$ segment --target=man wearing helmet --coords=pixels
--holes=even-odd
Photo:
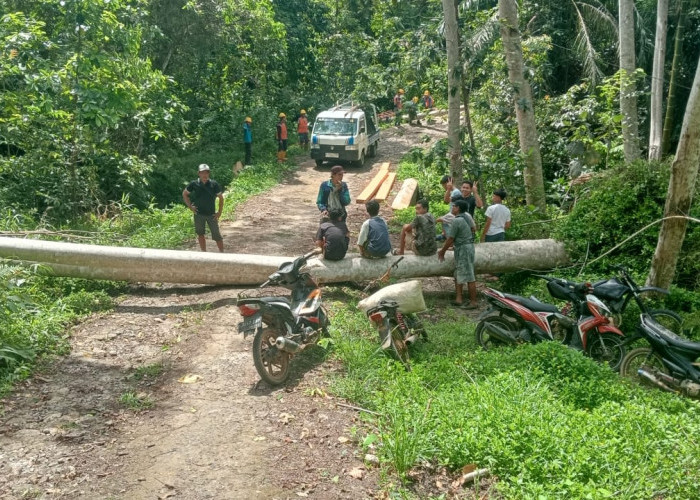
[[[434,104],[434,101],[428,90],[426,90],[423,95],[421,99],[421,102],[425,110],[429,110],[433,108]]]
[[[309,147],[308,124],[308,120],[306,114],[306,112],[303,108],[300,112],[300,116],[297,123],[297,129],[299,141],[299,145],[303,150],[308,151]]]
[[[205,230],[208,223],[212,238],[216,243],[220,253],[224,251],[222,236],[219,229],[218,221],[221,215],[224,205],[223,190],[217,182],[210,178],[210,167],[206,164],[200,164],[198,168],[198,179],[189,183],[182,193],[184,202],[194,215],[194,225],[201,251],[206,252]],[[216,199],[220,201],[216,212]]]
[[[400,125],[401,121],[401,115],[403,107],[404,93],[404,89],[399,89],[397,93],[393,98],[395,118],[395,125]]]
[[[282,162],[286,161],[287,142],[288,138],[287,133],[286,114],[282,112],[279,115],[279,120],[276,129],[276,139],[278,142],[278,162]]]
[[[252,147],[252,120],[250,116],[245,118],[243,126],[243,137],[245,149],[245,160],[244,165],[251,165]]]

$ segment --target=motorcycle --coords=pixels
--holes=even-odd
[[[668,290],[655,287],[640,287],[633,279],[624,266],[615,266],[621,276],[595,282],[591,293],[605,302],[613,316],[615,325],[620,326],[623,314],[632,299],[636,302],[641,312],[648,314],[665,327],[674,332],[681,332],[682,318],[673,311],[666,309],[649,309],[640,296],[645,293],[669,294]]]
[[[630,338],[630,342],[645,338],[651,346],[632,349],[624,358],[620,367],[620,373],[623,377],[636,379],[662,389],[669,392],[679,393],[695,399],[700,399],[700,343],[691,341],[683,338],[661,325],[650,313],[643,313],[640,317],[640,322],[637,328],[637,334]]]
[[[309,274],[301,271],[307,260],[323,251],[318,248],[290,262],[283,263],[258,289],[262,289],[268,286],[280,286],[291,290],[291,298],[276,296],[250,297],[250,289],[242,292],[237,301],[237,306],[244,319],[238,326],[238,331],[246,337],[254,333],[253,348],[253,358],[256,369],[263,380],[271,385],[279,385],[285,382],[289,375],[289,365],[292,357],[306,348],[317,343],[322,335],[327,335],[329,323],[328,314],[322,304],[322,293],[318,285]]]
[[[386,287],[365,299],[358,304],[358,308],[365,311],[366,315],[378,331],[381,349],[392,353],[394,357],[402,363],[407,371],[410,371],[410,365],[408,348],[420,338],[427,339],[427,334],[422,323],[414,313],[425,309],[425,305],[420,288],[420,281],[400,283]],[[388,282],[392,268],[396,267],[403,258],[403,256],[395,261],[379,279],[369,284],[363,291],[367,292],[374,284]],[[404,297],[401,303],[394,298]]]
[[[533,297],[529,298],[504,293],[487,287],[482,293],[491,307],[480,315],[475,334],[477,343],[486,350],[502,344],[535,343],[542,341],[557,341],[575,349],[580,350],[597,361],[606,363],[614,370],[618,369],[626,351],[624,344],[624,334],[610,322],[610,312],[602,301],[590,293],[590,283],[577,283],[558,278],[546,276],[538,276],[547,281],[547,288],[550,294],[557,299],[569,301],[574,310],[568,312],[566,307],[562,312],[554,305],[544,303]]]

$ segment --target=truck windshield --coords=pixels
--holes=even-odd
[[[319,118],[315,121],[313,132],[314,134],[335,135],[354,135],[356,126],[356,120],[352,119],[336,118]]]

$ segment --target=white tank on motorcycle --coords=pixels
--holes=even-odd
[[[358,303],[358,308],[366,313],[370,309],[376,306],[383,300],[393,300],[399,304],[398,310],[405,314],[421,312],[427,310],[422,292],[422,282],[419,280],[409,280],[411,281],[402,282],[382,288],[369,297],[364,299]]]

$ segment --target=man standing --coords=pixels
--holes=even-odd
[[[391,250],[388,227],[385,220],[378,215],[379,211],[379,203],[375,200],[371,200],[365,203],[366,209],[370,218],[362,224],[358,238],[358,246],[362,257],[371,258],[381,258],[386,256]]]
[[[191,182],[183,191],[182,195],[185,203],[194,215],[194,225],[201,251],[206,252],[205,230],[208,223],[212,238],[216,242],[219,252],[224,252],[223,239],[219,230],[218,221],[221,215],[224,204],[223,191],[219,184],[210,178],[210,167],[206,164],[199,164],[198,171],[199,179]],[[215,209],[215,199],[219,200],[217,212]]]
[[[344,258],[348,249],[349,243],[349,231],[345,222],[340,219],[344,213],[341,209],[330,209],[329,215],[330,221],[321,223],[316,236],[316,242],[317,246],[323,249],[323,253],[324,259],[338,261]]]
[[[483,208],[483,202],[478,193],[477,181],[473,182],[466,179],[462,184],[461,189],[461,194],[462,198],[466,200],[468,204],[468,212],[473,218],[474,214],[475,208]]]
[[[299,143],[302,149],[306,151],[309,149],[308,120],[306,114],[306,112],[303,108],[300,112],[300,116],[297,123],[297,128]]]
[[[278,142],[278,152],[277,156],[278,162],[282,162],[286,161],[286,156],[288,136],[287,132],[286,117],[285,113],[281,112],[279,115],[279,119],[278,123],[276,127],[276,139]]]
[[[485,212],[486,220],[481,236],[481,242],[496,242],[505,241],[506,231],[511,225],[511,214],[509,209],[502,204],[507,195],[506,191],[502,188],[494,191],[492,197],[493,204],[488,207]]]
[[[245,160],[244,165],[251,165],[252,147],[252,120],[250,116],[245,118],[243,126],[243,136],[245,151]]]
[[[401,121],[401,115],[403,107],[404,93],[404,89],[399,89],[395,95],[393,99],[395,118],[395,125],[400,125]]]
[[[412,222],[403,226],[400,238],[400,248],[393,253],[396,255],[404,255],[406,244],[406,240],[409,235],[413,235],[412,250],[416,255],[425,256],[434,255],[437,250],[437,244],[435,239],[436,225],[433,215],[429,213],[429,201],[422,199],[415,204],[416,216]]]
[[[342,166],[336,165],[330,169],[331,176],[330,180],[321,182],[317,198],[317,206],[321,214],[321,222],[326,222],[329,217],[329,211],[333,209],[338,209],[342,211],[342,215],[341,220],[344,222],[347,218],[346,206],[351,203],[350,193],[346,182],[343,181],[344,170]]]
[[[428,90],[425,90],[425,91],[421,99],[421,102],[425,110],[428,111],[433,108],[434,104],[434,101]]]
[[[454,243],[455,278],[456,294],[454,305],[462,306],[466,309],[474,309],[478,307],[474,266],[474,234],[476,230],[476,225],[467,211],[468,206],[465,200],[458,200],[453,205],[451,212],[456,216],[450,227],[448,237],[443,246],[438,252],[438,259],[443,262],[446,251]],[[465,283],[467,284],[469,300],[469,305],[463,306],[463,288]]]

